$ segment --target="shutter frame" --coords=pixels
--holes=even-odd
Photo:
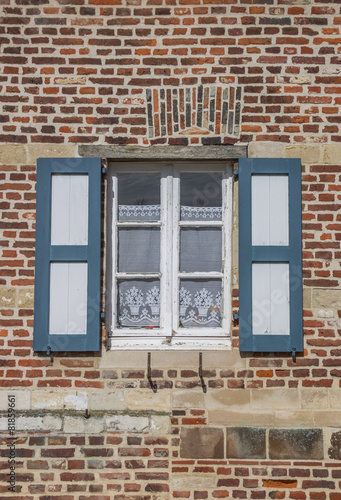
[[[239,343],[240,351],[257,352],[303,352],[303,302],[302,279],[302,219],[301,196],[301,159],[273,159],[249,158],[239,160]],[[290,318],[290,335],[256,335],[252,333],[252,262],[289,262]],[[251,180],[252,174],[276,175],[287,174],[289,182],[289,246],[252,246],[251,221]]]
[[[35,269],[34,325],[33,338],[33,351],[52,351],[56,352],[65,351],[98,351],[100,347],[100,302],[101,242],[101,158],[45,158],[37,160],[36,240]],[[71,262],[73,261],[87,262],[88,266],[87,299],[87,323],[86,334],[49,334],[50,262]],[[87,174],[89,178],[88,227],[88,244],[84,246],[51,245],[51,190],[52,174]]]

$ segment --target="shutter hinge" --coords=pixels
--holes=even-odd
[[[235,321],[239,319],[239,313],[235,313],[237,312],[233,313],[233,320],[235,320]]]
[[[102,175],[106,175],[107,173],[107,168],[106,167],[102,167],[101,171]]]
[[[100,315],[100,319],[104,321],[106,317],[106,313],[105,312],[101,312]]]
[[[295,364],[296,362],[296,348],[292,348],[292,359]]]
[[[236,179],[238,178],[239,174],[239,170],[237,169],[233,169],[233,175],[235,178]]]

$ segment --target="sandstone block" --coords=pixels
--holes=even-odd
[[[206,406],[211,409],[218,408],[224,408],[233,409],[249,407],[251,399],[250,400],[251,391],[246,389],[223,389],[221,390],[210,391],[207,393]]]
[[[90,419],[84,419],[84,417],[80,417],[74,416],[65,417],[64,422],[64,428],[63,426],[64,433],[68,433],[73,434],[71,433],[82,434],[94,434],[102,432],[104,428],[104,422],[102,418],[98,418],[90,415]]]
[[[313,163],[318,163],[320,159],[321,150],[320,146],[307,146],[286,146],[285,151],[285,158],[300,158],[302,163],[302,164]]]
[[[43,429],[45,430],[49,430],[53,431],[54,430],[61,430],[62,426],[62,418],[51,415],[46,415],[43,419]]]
[[[129,409],[138,410],[136,409],[145,410],[153,410],[157,408],[158,411],[171,411],[171,395],[169,391],[164,390],[157,393],[142,391],[135,390],[131,392],[127,391],[125,398],[126,400],[126,405]]]
[[[329,406],[332,410],[333,409],[341,410],[341,393],[340,389],[336,389],[338,390],[329,390]],[[340,423],[341,425],[341,420]]]
[[[49,390],[41,391],[37,390],[32,392],[32,409],[52,409],[85,410],[88,406],[88,400],[86,392],[79,391],[67,392],[60,390]]]
[[[204,490],[215,488],[217,485],[217,479],[215,475],[201,474],[202,475],[196,474],[192,474],[190,475],[188,474],[184,476],[176,475],[172,480],[172,486],[174,490],[179,491],[185,491],[195,489],[195,490],[206,489]]]
[[[31,399],[31,392],[26,390],[27,391],[15,390],[0,390],[0,411],[7,411],[8,405],[8,396],[15,396],[15,410],[26,410],[30,409]]]
[[[154,416],[150,417],[150,423],[149,421],[150,428],[150,432],[153,434],[159,434],[164,435],[170,432],[171,428],[170,416],[166,415],[165,416],[159,415],[161,416]]]
[[[274,412],[263,412],[259,411],[255,412],[247,411],[235,411],[227,409],[216,409],[214,410],[208,410],[208,416],[207,420],[209,425],[224,425],[245,427],[250,426],[260,427],[263,426],[274,426]]]
[[[33,308],[34,306],[34,289],[32,288],[30,289],[20,289],[19,292],[19,298],[18,303],[19,307],[26,308]]]
[[[275,412],[274,417],[274,426],[280,428],[284,428],[286,427],[291,428],[306,427],[304,428],[311,427],[315,427],[315,423],[313,415],[311,411],[305,410],[306,411],[279,411]]]
[[[90,404],[89,408],[95,410],[122,410],[126,409],[126,405],[124,396],[122,391],[118,391],[114,392],[96,392],[91,394],[90,399]]]
[[[299,409],[299,404],[298,391],[294,390],[286,390],[275,388],[277,389],[262,389],[261,391],[257,390],[252,390],[252,407],[264,410],[272,410],[274,411],[282,409],[285,410],[290,409],[292,410]]]
[[[341,411],[335,410],[333,411],[312,411],[315,424],[318,427],[340,427],[341,417]]]
[[[312,300],[312,290],[311,288],[303,287],[303,307],[306,308],[311,308]]]
[[[256,142],[250,142],[248,148],[248,158],[281,158],[285,157],[285,146],[283,143],[275,142],[258,141]]]
[[[323,459],[323,434],[322,429],[270,429],[269,434],[269,459],[295,459],[318,460]]]
[[[4,287],[0,287],[0,306],[3,307],[14,307],[17,305],[16,294],[16,289],[14,288]]]
[[[77,147],[74,145],[49,144],[31,144],[27,146],[28,152],[28,160],[30,164],[36,164],[37,158],[54,158],[58,157],[73,158],[78,156],[77,151]]]
[[[330,441],[330,446],[328,449],[328,458],[340,461],[341,459],[341,431],[337,430],[331,434]]]
[[[259,459],[266,458],[266,430],[263,428],[241,427],[233,427],[231,428],[227,428],[226,433],[226,454],[227,458],[254,459]]]
[[[324,145],[323,158],[323,162],[329,164],[340,165],[341,151],[341,145],[327,144],[329,145]]]
[[[27,156],[26,149],[24,145],[7,144],[0,145],[0,163],[10,165],[21,165],[27,163]]]
[[[181,431],[180,454],[181,458],[212,459],[224,458],[224,435],[222,429],[209,427],[199,427],[187,428],[183,427]]]
[[[312,289],[312,308],[316,308],[339,309],[341,301],[341,289]]]
[[[149,418],[145,416],[141,416],[117,415],[113,415],[106,417],[105,422],[107,430],[113,431],[124,432],[132,432],[137,433],[148,432],[149,428]]]
[[[322,392],[318,389],[305,388],[305,390],[301,391],[301,409],[324,409],[328,408],[328,391]]]
[[[189,391],[187,390],[181,391],[174,391],[172,395],[173,401],[173,408],[205,408],[205,403],[206,397],[202,390],[193,390]]]

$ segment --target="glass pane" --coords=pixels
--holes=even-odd
[[[118,233],[118,268],[119,272],[159,272],[160,268],[160,229],[155,227],[150,228],[119,228]]]
[[[181,220],[198,221],[217,221],[222,219],[222,173],[182,173],[180,177],[180,196],[181,212],[180,216]]]
[[[160,323],[160,285],[159,280],[127,280],[118,282],[118,316],[117,318],[118,328],[129,327],[138,328],[159,327]]]
[[[179,319],[180,327],[189,328],[196,328],[200,327],[213,328],[221,327],[222,305],[222,285],[220,280],[206,280],[203,279],[199,280],[180,280],[179,305]]]
[[[289,210],[288,187],[288,175],[252,175],[252,245],[289,245]]]
[[[290,331],[290,316],[289,293],[289,263],[267,263],[252,263],[252,316],[253,334],[258,335],[265,335],[274,334],[289,335]]]
[[[50,266],[50,299],[49,334],[86,334],[87,322],[87,263],[81,262],[52,262]]]
[[[221,272],[222,268],[222,233],[221,228],[208,228],[182,228],[180,231],[180,272],[208,272],[212,271]]]
[[[51,245],[88,245],[88,198],[89,196],[88,175],[62,175],[52,174],[51,199]]]
[[[160,173],[123,173],[118,175],[118,200],[119,208],[118,221],[156,221],[160,220]]]

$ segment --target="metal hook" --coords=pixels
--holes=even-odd
[[[156,383],[152,381],[151,374],[151,354],[152,353],[148,352],[148,363],[147,374],[147,378],[152,389],[155,394],[157,391],[157,385]]]
[[[85,419],[89,419],[90,418],[89,411],[87,408],[85,411],[85,416],[84,417]]]
[[[204,393],[208,392],[207,391],[207,387],[203,378],[202,371],[202,352],[200,352],[199,355],[199,376],[201,383],[202,388]]]

